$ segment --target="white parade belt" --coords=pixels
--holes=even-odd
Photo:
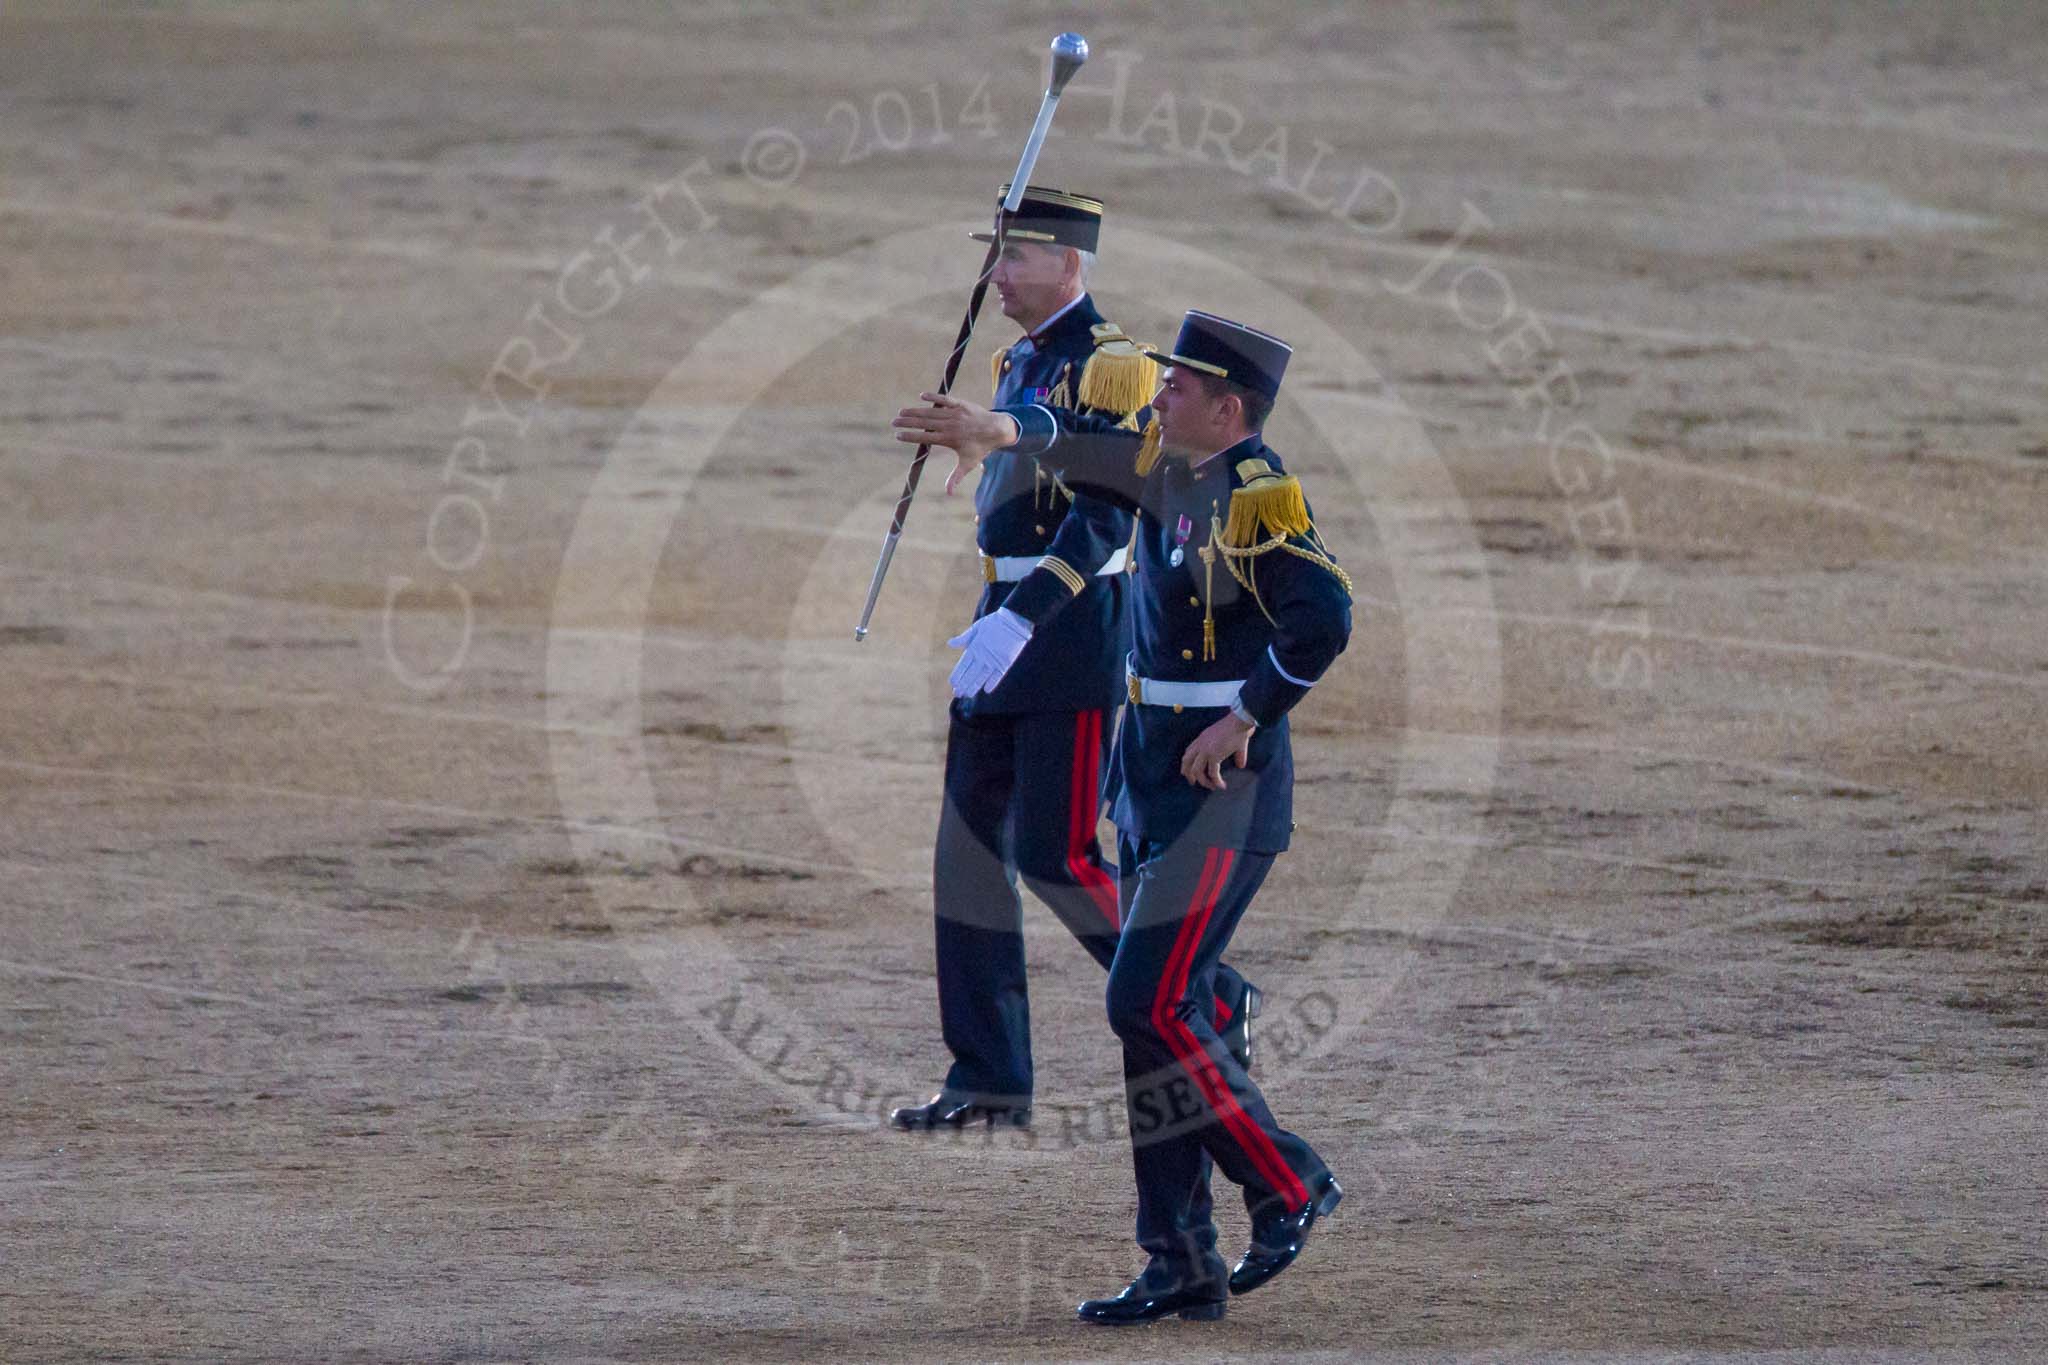
[[[1177,710],[1187,706],[1200,707],[1228,708],[1236,702],[1244,680],[1205,682],[1175,682],[1143,678],[1129,671],[1127,666],[1127,690],[1131,704],[1172,706]]]
[[[990,556],[983,553],[980,557],[984,581],[990,583],[1020,581],[1043,562],[1042,557],[1030,556]],[[1128,547],[1119,547],[1093,576],[1110,576],[1124,572],[1128,556]]]

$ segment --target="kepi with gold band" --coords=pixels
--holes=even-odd
[[[1228,381],[1270,399],[1277,398],[1292,349],[1287,343],[1269,334],[1207,312],[1189,310],[1170,352],[1148,351],[1149,357],[1158,364],[1184,366]]]
[[[1034,185],[1027,187],[1016,211],[1002,213],[1004,238],[1064,246],[1093,253],[1098,250],[1099,232],[1104,210],[1102,201],[1089,196]],[[976,241],[992,241],[993,228],[969,233]],[[998,204],[1006,200],[1011,186],[1007,182],[998,193]]]
[[[1161,366],[1176,366],[1232,383],[1271,402],[1277,395],[1293,348],[1282,340],[1260,330],[1199,310],[1189,310],[1171,351],[1142,350],[1150,360]],[[1155,423],[1147,427],[1136,457],[1138,474],[1148,475],[1160,456],[1160,434]]]

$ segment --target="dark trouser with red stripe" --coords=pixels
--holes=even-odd
[[[1291,1209],[1303,1204],[1328,1169],[1306,1142],[1279,1127],[1260,1092],[1219,1041],[1209,1009],[1218,959],[1276,855],[1122,837],[1119,842],[1125,927],[1108,977],[1107,1002],[1111,1024],[1123,1043],[1128,1108],[1138,1195],[1137,1241],[1148,1253],[1197,1268],[1215,1244],[1208,1180],[1210,1160],[1243,1189],[1247,1208],[1256,1212],[1275,1201]]]
[[[945,799],[934,859],[936,957],[942,1033],[955,1059],[943,1088],[948,1097],[1019,1106],[1030,1103],[1033,1079],[1019,875],[1105,970],[1117,954],[1120,920],[1116,873],[1103,857],[1097,837],[1107,714],[1102,710],[969,717],[952,708],[945,768]],[[1236,1002],[1243,980],[1223,966],[1216,981],[1226,1000]]]

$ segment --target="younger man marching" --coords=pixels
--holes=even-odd
[[[985,680],[956,671],[945,767],[945,801],[934,857],[936,961],[943,1037],[954,1058],[941,1092],[926,1104],[895,1110],[895,1125],[913,1130],[980,1122],[1027,1125],[1034,1086],[1018,875],[1106,970],[1115,956],[1120,926],[1115,870],[1103,859],[1096,834],[1107,721],[1124,694],[1126,558],[1132,523],[1128,511],[1074,491],[1034,459],[999,456],[987,462],[975,496],[984,590],[969,632],[1007,661],[1004,677]],[[995,401],[1080,412],[1134,430],[1157,371],[1097,309],[1086,290],[1104,207],[1094,198],[1031,185],[1004,223],[1004,248],[991,276],[1005,313],[1025,334],[992,360]],[[1248,1019],[1257,1009],[1257,993],[1228,967],[1218,968],[1214,1015],[1248,1063]]]

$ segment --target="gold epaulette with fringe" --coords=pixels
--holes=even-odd
[[[1212,541],[1220,550],[1230,572],[1266,612],[1256,588],[1256,558],[1276,550],[1313,562],[1334,576],[1349,596],[1354,590],[1349,576],[1331,556],[1312,523],[1299,479],[1276,471],[1264,459],[1250,458],[1235,466],[1244,484],[1232,493],[1227,524],[1217,517],[1212,526]]]
[[[1225,545],[1242,549],[1256,544],[1266,536],[1306,536],[1313,530],[1299,478],[1277,472],[1263,459],[1252,458],[1239,462],[1236,469],[1244,484],[1232,492],[1228,520],[1220,538]]]
[[[1159,367],[1145,353],[1145,349],[1113,323],[1104,322],[1090,328],[1095,348],[1082,372],[1077,398],[1079,406],[1117,415],[1126,428],[1135,429],[1135,414],[1147,404],[1158,386]]]
[[[991,387],[992,398],[999,390],[1005,370],[1005,363],[1008,357],[1008,349],[995,351],[991,357]]]

